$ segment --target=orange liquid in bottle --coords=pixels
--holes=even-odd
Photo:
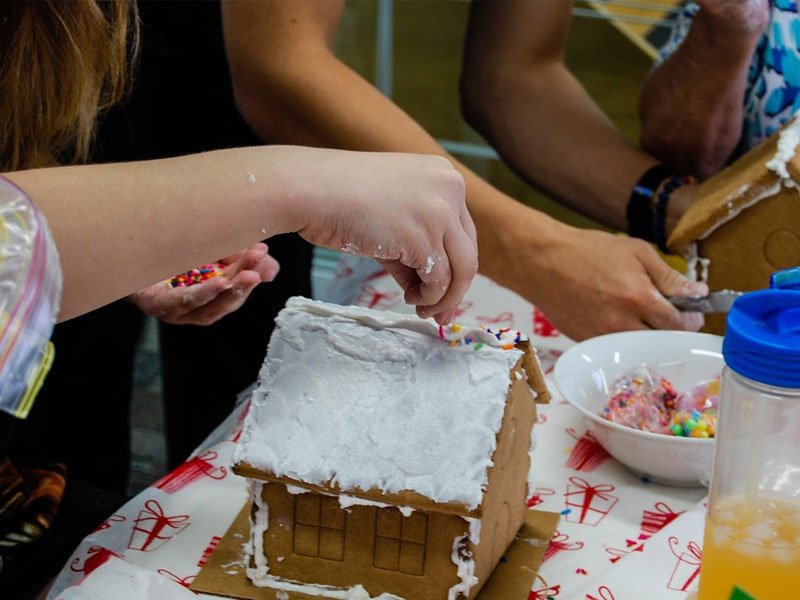
[[[757,600],[786,600],[800,597],[800,504],[761,496],[751,502],[742,497],[722,504],[706,521],[698,600],[729,600],[735,585]]]

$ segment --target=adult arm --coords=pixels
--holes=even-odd
[[[272,235],[296,231],[312,243],[381,259],[406,291],[406,301],[417,306],[419,314],[445,320],[458,305],[478,266],[474,229],[464,204],[463,180],[447,161],[437,157],[406,154],[359,153],[281,146],[227,150],[154,161],[40,169],[6,174],[8,178],[26,192],[47,217],[60,255],[65,283],[59,320],[65,320],[136,291],[172,275],[217,259]],[[376,195],[387,198],[385,203],[375,202]]]
[[[641,141],[643,148],[679,170],[705,178],[715,173],[725,165],[738,144],[742,131],[744,98],[749,67],[757,44],[769,19],[769,0],[696,0],[701,9],[695,16],[687,37],[665,61],[655,69],[644,85],[640,100],[640,115],[642,123]]]
[[[633,186],[645,171],[658,162],[626,140],[564,64],[564,52],[572,14],[572,2],[549,2],[473,0],[471,7],[465,44],[461,88],[462,109],[466,120],[487,139],[509,165],[526,181],[573,208],[619,230],[626,230],[625,207]]]
[[[247,121],[263,140],[365,150],[384,150],[446,154],[442,148],[409,116],[335,56],[331,48],[343,8],[343,1],[306,0],[291,2],[264,2],[228,1],[223,4],[223,22],[237,103]],[[468,205],[478,231],[481,271],[502,285],[511,288],[538,305],[567,334],[577,339],[614,330],[649,327],[670,328],[697,328],[699,319],[676,312],[660,295],[693,293],[683,279],[661,262],[646,244],[598,232],[589,232],[569,227],[508,197],[451,158],[465,179]]]

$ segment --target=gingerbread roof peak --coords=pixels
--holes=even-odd
[[[486,345],[451,345],[440,338],[439,326],[413,316],[354,307],[343,307],[302,299],[292,299],[279,315],[234,462],[263,472],[266,478],[292,481],[308,487],[369,497],[363,493],[376,490],[394,497],[409,492],[438,504],[463,505],[469,512],[481,504],[511,381],[510,372],[523,356],[523,351]],[[397,503],[415,505],[408,498]]]
[[[718,228],[762,200],[780,192],[782,186],[795,187],[800,179],[800,154],[797,149],[800,144],[800,117],[796,116],[792,121],[764,142],[741,157],[735,162],[701,184],[696,194],[697,199],[688,209],[670,236],[668,246],[673,251],[682,252],[693,242],[706,238]]]

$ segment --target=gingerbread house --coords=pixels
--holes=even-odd
[[[365,597],[444,600],[474,599],[522,525],[526,508],[536,403],[550,400],[533,350],[519,332],[445,327],[409,315],[332,305],[295,297],[279,315],[234,461],[234,471],[250,480],[252,510],[248,576],[255,585],[282,591],[288,597]]]
[[[800,264],[800,156],[797,151],[800,140],[800,119],[796,119],[763,143],[717,174],[701,184],[694,202],[677,225],[667,242],[671,250],[686,257],[690,278],[707,280],[711,291],[725,289],[749,291],[766,287],[771,272]],[[706,321],[706,330],[716,333],[724,333],[724,315],[708,315]]]

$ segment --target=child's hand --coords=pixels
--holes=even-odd
[[[167,323],[176,324],[210,325],[239,308],[259,283],[273,281],[279,270],[279,264],[268,253],[267,244],[257,243],[242,251],[219,261],[220,270],[218,274],[193,285],[178,285],[174,288],[170,282],[161,282],[131,295],[129,299],[147,314],[154,316]],[[173,281],[182,281],[179,275]]]
[[[417,313],[423,317],[435,316],[440,323],[450,320],[476,272],[478,263],[475,227],[465,205],[463,179],[448,160],[438,156],[392,153],[358,153],[341,152],[329,155],[320,167],[348,177],[327,176],[323,181],[341,181],[341,188],[332,187],[317,195],[322,201],[308,208],[299,233],[311,243],[356,255],[373,257],[382,262],[404,290],[406,303],[417,305]]]

